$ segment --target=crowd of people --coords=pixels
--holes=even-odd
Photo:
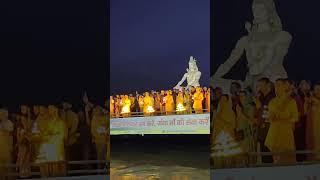
[[[182,114],[199,113],[208,112],[210,109],[210,88],[203,87],[199,87],[193,88],[193,87],[189,90],[183,88],[179,90],[168,90],[166,91],[162,90],[159,92],[153,91],[149,92],[145,92],[139,95],[137,91],[136,94],[110,96],[110,115],[117,118],[122,117],[128,117],[134,115],[140,115],[142,112],[144,116],[157,115],[167,114],[168,115],[176,113],[177,114]]]
[[[109,116],[107,111],[107,107],[103,107],[93,104],[84,97],[84,102],[78,112],[74,112],[72,105],[65,102],[59,105],[35,105],[29,106],[25,105],[21,105],[18,111],[14,112],[5,108],[0,109],[0,179],[10,179],[8,173],[18,173],[20,178],[25,178],[32,177],[31,172],[40,171],[41,177],[49,177],[66,176],[70,167],[67,162],[72,161],[97,160],[103,163],[97,162],[97,168],[103,169],[109,159]],[[89,164],[82,168],[92,168]],[[15,168],[9,165],[16,164]]]
[[[320,82],[312,85],[309,81],[303,80],[299,83],[286,79],[279,79],[275,82],[271,82],[268,78],[262,78],[256,83],[255,88],[244,88],[237,82],[232,82],[229,94],[224,94],[222,89],[218,87],[213,89],[212,110],[212,132],[212,149],[218,149],[216,147],[226,143],[221,142],[217,139],[222,132],[229,135],[238,145],[241,149],[241,153],[236,154],[240,157],[241,156],[246,163],[241,165],[247,166],[247,163],[258,163],[256,162],[279,164],[289,164],[306,161],[320,161]],[[255,153],[259,155],[259,152],[265,152],[270,154],[253,158],[249,154]],[[296,153],[298,150],[307,152],[302,154]],[[221,166],[221,164],[216,164],[216,166]]]

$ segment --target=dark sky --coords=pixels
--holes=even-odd
[[[80,0],[30,1],[19,0],[17,1],[6,1],[0,5],[1,22],[0,35],[0,58],[2,63],[0,72],[1,82],[0,104],[7,105],[13,105],[23,103],[55,103],[65,100],[74,103],[79,103],[83,93],[86,89],[90,98],[97,103],[102,103],[107,94],[108,87],[107,74],[108,76],[107,41],[108,28],[107,15],[108,3],[106,0],[102,1]]]
[[[110,32],[111,39],[110,43],[111,49],[111,56],[110,60],[111,68],[111,93],[122,93],[149,90],[171,89],[182,77],[188,65],[189,56],[194,56],[198,61],[199,68],[202,73],[202,84],[207,86],[209,81],[210,49],[210,0],[113,0],[110,2],[111,10]]]
[[[280,0],[275,0],[276,6],[283,25],[283,29],[291,33],[293,37],[293,40],[287,56],[285,60],[285,66],[288,72],[289,78],[296,80],[303,79],[320,80],[319,75],[318,77],[320,56],[319,51],[320,33],[320,25],[317,21],[317,19],[320,15],[319,6],[319,1],[314,1],[308,0],[304,1]],[[213,8],[211,21],[213,30],[212,35],[213,40],[211,65],[212,69],[211,74],[216,70],[217,66],[226,60],[231,52],[237,41],[242,36],[246,34],[245,27],[245,22],[252,19],[251,4],[253,0],[238,1],[240,0],[213,0],[212,3]],[[236,79],[243,79],[245,75],[245,59],[244,59],[236,65],[242,70],[240,72],[235,70],[227,75]]]

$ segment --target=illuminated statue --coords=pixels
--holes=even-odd
[[[180,82],[173,88],[176,89],[182,89],[181,85],[187,80],[187,87],[185,88],[190,89],[192,87],[198,87],[200,86],[199,81],[201,76],[201,72],[199,71],[196,63],[196,59],[192,56],[191,55],[189,62],[189,68],[186,69],[187,71],[184,75]]]
[[[246,55],[248,70],[244,83],[245,86],[254,87],[255,82],[262,77],[268,77],[273,83],[276,79],[283,78],[287,78],[287,73],[283,65],[283,61],[288,51],[292,38],[292,36],[287,32],[282,30],[282,26],[281,21],[277,13],[273,0],[254,0],[253,3],[252,8],[254,19],[252,24],[248,22],[244,25],[249,34],[239,39],[230,56],[224,63],[220,65],[213,77],[212,82],[213,87],[217,86],[217,84],[222,84],[223,79],[222,78],[238,61],[245,51]],[[225,83],[230,83],[230,81],[226,81]]]

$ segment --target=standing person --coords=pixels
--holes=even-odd
[[[184,104],[186,109],[186,113],[191,114],[192,112],[191,101],[190,94],[189,90],[186,90],[184,94]]]
[[[92,140],[93,142],[96,146],[97,160],[101,161],[105,161],[106,160],[107,148],[107,140],[108,140],[107,136],[108,124],[107,125],[108,121],[106,114],[103,113],[101,107],[98,107],[98,106],[94,108],[93,112],[93,116],[91,124],[91,128]],[[98,163],[98,168],[100,169],[104,167],[100,164],[102,163]]]
[[[80,110],[78,113],[79,123],[79,145],[81,149],[81,160],[88,161],[86,160],[90,160],[91,148],[92,145],[91,140],[91,135],[90,124],[86,121],[85,114],[84,112]],[[91,167],[88,165],[85,166],[89,169]]]
[[[169,115],[173,113],[174,111],[174,100],[172,95],[172,91],[170,90],[166,92],[168,93],[167,94],[164,99],[165,105],[165,110],[167,115]]]
[[[274,89],[273,91],[272,84],[268,78],[262,78],[258,80],[257,84],[257,88],[256,93],[257,91],[257,97],[255,98],[255,102],[257,111],[256,116],[256,122],[254,123],[257,128],[257,132],[258,148],[260,148],[256,151],[261,152],[270,152],[270,151],[266,145],[265,147],[265,141],[269,128],[270,124],[267,120],[268,112],[268,107],[269,103],[275,96]],[[262,160],[263,163],[272,163],[273,161],[271,156],[262,156],[261,160]]]
[[[311,83],[305,80],[303,80],[299,83],[298,90],[298,95],[300,98],[302,107],[300,113],[299,117],[299,121],[300,122],[296,123],[295,136],[296,146],[297,150],[306,150],[306,132],[307,134],[306,127],[307,115],[309,111],[310,106],[311,92],[310,94],[311,87]],[[297,161],[302,161],[306,160],[306,155],[302,154],[298,155],[297,156]]]
[[[234,112],[236,112],[236,108],[239,103],[240,99],[239,101],[239,94],[241,90],[241,85],[237,82],[232,82],[231,85],[230,89],[230,93],[231,95],[233,108]]]
[[[120,117],[121,109],[120,101],[121,101],[119,96],[117,94],[115,101],[115,114],[116,118],[119,118]]]
[[[75,153],[77,150],[75,146],[73,145],[77,142],[79,135],[77,131],[78,129],[78,125],[79,121],[78,116],[75,112],[72,111],[72,104],[65,102],[63,104],[62,102],[62,107],[61,118],[65,123],[67,127],[67,133],[66,152],[66,157],[67,161],[72,160],[76,160],[74,159],[76,158],[72,157],[78,153]]]
[[[154,102],[155,110],[158,115],[160,111],[161,101],[161,97],[159,93],[157,92],[155,95]]]
[[[303,129],[303,124],[304,124],[303,120],[304,108],[304,104],[303,99],[298,92],[298,87],[297,89],[296,84],[294,81],[290,80],[289,82],[290,86],[291,96],[296,102],[298,109],[299,114],[297,122],[295,123],[295,127],[294,132],[295,140],[296,150],[304,150],[305,133]],[[297,161],[301,162],[304,158],[304,155],[302,154],[297,154],[296,157],[297,157]]]
[[[195,113],[203,113],[203,110],[202,103],[204,99],[203,92],[202,94],[201,89],[202,88],[198,87],[197,86],[196,91],[193,96],[194,104],[193,102],[193,107],[195,111]]]
[[[123,117],[129,117],[131,114],[131,103],[132,103],[128,95],[124,95],[126,96],[123,96],[122,103],[122,108],[121,113]]]
[[[31,133],[32,125],[30,110],[27,106],[23,105],[22,105],[20,111],[21,109],[21,115],[18,123],[17,132],[17,144],[18,152],[17,163],[18,167],[17,168],[19,171],[19,176],[22,178],[26,178],[31,176],[31,165],[30,165],[32,157],[32,148],[31,139],[32,131]]]
[[[164,100],[166,95],[164,90],[161,90],[160,99],[161,97],[160,102],[160,110],[161,114],[164,114],[166,112],[165,109],[165,101]]]
[[[240,142],[241,147],[243,152],[246,153],[246,160],[251,160],[248,153],[251,152],[255,152],[255,146],[253,136],[252,126],[254,118],[255,109],[255,105],[253,104],[252,100],[249,96],[246,91],[240,91],[239,96],[239,103],[236,109],[237,128],[237,132],[239,132],[242,136]]]
[[[306,135],[307,149],[313,151],[313,153],[309,156],[308,160],[319,161],[320,159],[320,135],[319,131],[320,127],[320,83],[318,83],[314,85],[313,90],[313,95],[311,98],[311,103],[306,124],[307,131]]]
[[[13,148],[12,135],[14,128],[13,124],[8,118],[8,111],[4,109],[1,109],[0,112],[0,147],[1,145],[0,152],[0,164],[4,165],[5,166],[0,166],[0,179],[3,180],[1,179],[5,180],[8,172],[10,172],[10,168],[6,167],[5,165],[12,163],[12,154]]]
[[[52,105],[51,104],[48,108],[49,114],[48,131],[47,132],[49,136],[49,142],[47,142],[51,145],[52,149],[50,149],[51,153],[47,152],[49,156],[48,157],[49,163],[50,175],[54,177],[61,176],[66,176],[66,155],[65,146],[67,141],[68,143],[68,128],[66,123],[59,117],[58,108]]]
[[[113,96],[110,96],[110,116],[113,117],[115,112],[115,99],[114,101]]]
[[[133,95],[134,94],[129,94],[129,98],[131,103],[130,110],[131,113],[135,111],[135,101],[136,101]]]
[[[48,109],[44,106],[40,106],[39,109],[39,114],[34,125],[36,125],[33,129],[33,138],[34,140],[38,139],[37,143],[39,148],[37,151],[36,156],[35,163],[39,164],[41,178],[42,177],[49,177],[49,167],[47,158],[48,154],[47,151],[50,146],[48,143],[48,134],[47,132],[49,120]]]
[[[145,116],[148,116],[152,114],[153,112],[151,111],[154,111],[154,101],[153,97],[149,95],[149,92],[147,92],[146,91],[145,96],[143,99],[143,106],[144,104],[143,111]]]
[[[178,111],[177,114],[183,114],[185,111],[186,110],[184,106],[184,97],[182,92],[180,90],[176,98],[176,110]]]
[[[139,95],[139,101],[138,99],[139,103],[139,112],[142,113],[144,108],[144,104],[143,97],[142,95]]]
[[[295,163],[296,159],[294,151],[296,150],[295,146],[294,137],[294,126],[298,119],[298,110],[296,102],[291,96],[290,85],[288,81],[283,79],[276,80],[275,87],[276,97],[270,101],[269,105],[268,105],[270,126],[266,139],[265,144],[270,150],[273,154],[273,160],[275,164],[290,163]]]

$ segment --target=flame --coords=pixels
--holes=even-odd
[[[186,109],[183,105],[182,103],[178,103],[178,104],[176,108],[177,113],[178,112],[185,111]]]
[[[151,113],[155,112],[154,108],[152,106],[148,106],[147,109],[147,113]]]
[[[122,107],[121,115],[122,114],[130,113],[130,106],[125,105],[125,106]]]
[[[238,143],[234,141],[234,139],[227,133],[223,131],[221,131],[216,140],[216,145],[212,148],[217,152],[213,153],[213,156],[219,157],[223,156],[223,157],[227,156],[231,156],[239,154],[242,152],[241,148],[240,148]]]

